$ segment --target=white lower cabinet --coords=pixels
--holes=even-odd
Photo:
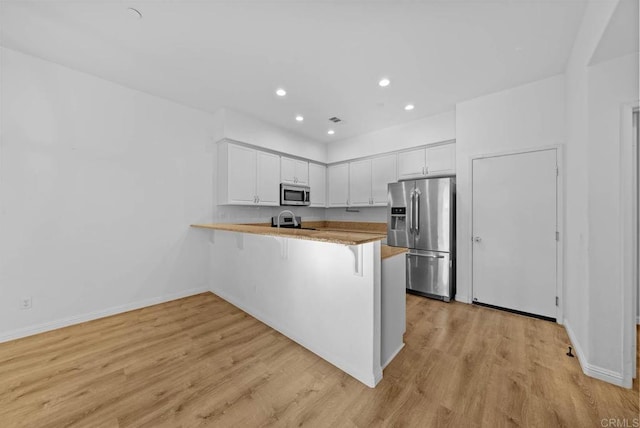
[[[279,206],[280,156],[247,147],[230,143],[225,141],[218,144],[218,205],[254,205]]]
[[[328,181],[329,207],[344,207],[349,206],[349,163],[341,163],[343,164],[332,165],[327,168]]]
[[[326,207],[327,198],[326,197],[326,175],[327,167],[323,165],[313,163],[309,163],[309,176],[310,198],[310,206],[315,207]]]

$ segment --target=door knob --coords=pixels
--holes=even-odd
[[[482,239],[478,236],[477,236],[473,238],[473,241],[477,243],[480,243]]]

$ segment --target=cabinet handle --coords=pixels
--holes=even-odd
[[[425,175],[428,175],[429,173],[428,166],[425,166]]]

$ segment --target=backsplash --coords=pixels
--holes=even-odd
[[[276,216],[283,210],[287,209],[293,212],[297,216],[301,216],[303,221],[321,221],[325,220],[325,208],[301,207],[290,206],[276,207],[234,206],[219,205],[214,207],[213,220],[216,223],[265,223],[271,221],[271,217]]]
[[[333,221],[347,221],[370,222],[379,222],[386,223],[387,219],[387,207],[361,207],[359,208],[351,208],[354,210],[359,210],[359,212],[347,212],[345,208],[330,208],[325,210],[325,219]]]
[[[325,220],[336,221],[371,222],[380,222],[385,223],[387,220],[387,212],[386,207],[371,207],[357,208],[360,212],[348,212],[343,208],[334,208],[298,207],[293,206],[279,207],[231,206],[224,205],[214,206],[213,213],[213,223],[262,223],[269,222],[272,216],[277,216],[283,209],[288,209],[298,216],[302,217],[303,221],[321,221]]]

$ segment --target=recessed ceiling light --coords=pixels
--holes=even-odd
[[[298,115],[295,117],[296,121],[301,122],[305,119],[304,118],[302,115]]]
[[[129,15],[137,19],[142,19],[142,13],[137,9],[130,7],[126,10],[128,10]]]
[[[334,135],[335,133],[336,132],[332,129],[331,129],[327,131],[327,134],[330,135]]]
[[[279,97],[284,97],[286,95],[286,91],[284,89],[280,88],[279,87],[276,91],[276,95],[281,96]]]
[[[378,86],[384,87],[388,86],[390,84],[390,80],[388,78],[384,78],[380,80],[378,84],[380,85]]]
[[[412,104],[408,104],[403,108],[407,111],[410,111],[414,109],[414,105]]]

